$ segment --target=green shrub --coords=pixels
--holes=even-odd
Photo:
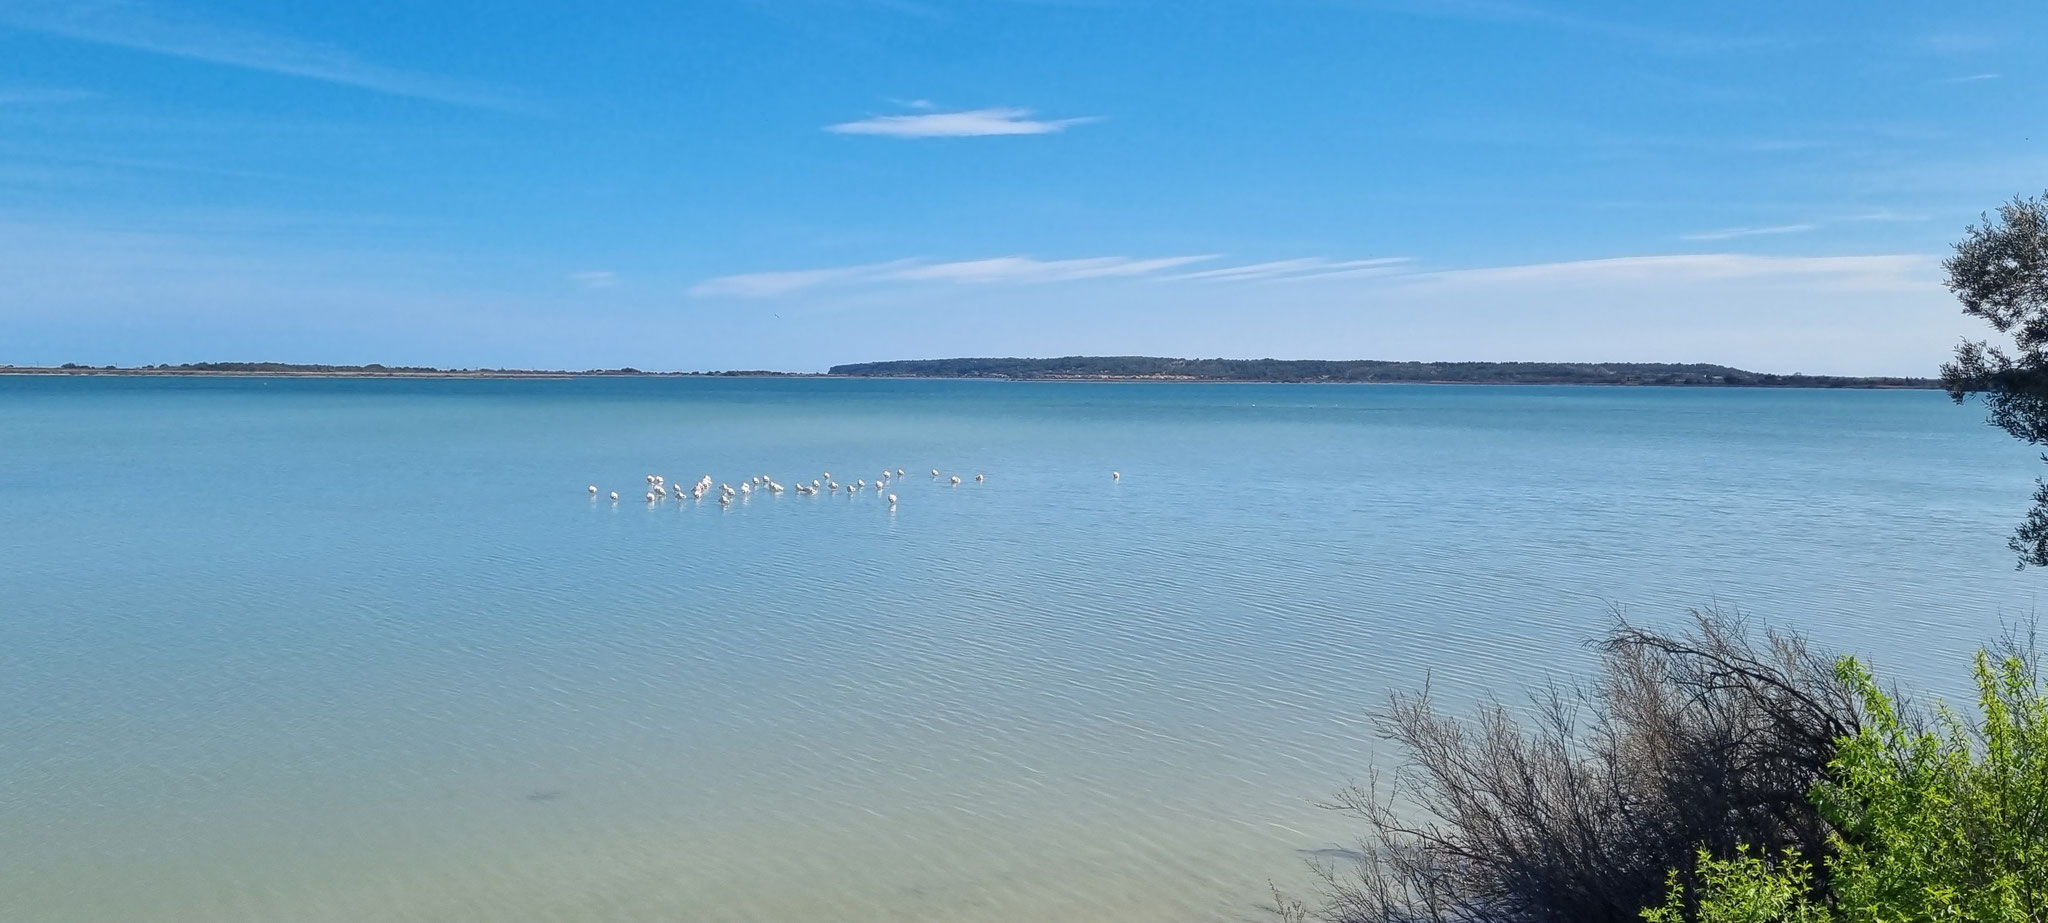
[[[1840,675],[1864,700],[1869,719],[1861,731],[1843,740],[1827,780],[1816,790],[1816,802],[1836,828],[1836,855],[1829,859],[1838,903],[1847,919],[1879,921],[1961,920],[1999,923],[2048,920],[2048,699],[2023,657],[2007,656],[1996,660],[1980,651],[1974,668],[1982,720],[1973,725],[1942,707],[1928,730],[1914,730],[1864,669],[1852,659],[1842,661]]]
[[[1673,870],[1669,877],[1669,895],[1664,906],[1646,910],[1642,915],[1646,923],[1830,923],[1835,919],[1825,906],[1810,899],[1814,884],[1812,866],[1789,850],[1775,862],[1753,855],[1744,846],[1733,859],[1716,859],[1705,849],[1698,854],[1699,904],[1690,908],[1679,871]]]
[[[1974,723],[1941,706],[1925,721],[1913,721],[1856,660],[1845,657],[1837,666],[1838,677],[1860,700],[1864,721],[1859,730],[1843,737],[1813,800],[1833,828],[1823,883],[1810,864],[1790,854],[1773,864],[1742,851],[1732,859],[1717,859],[1702,850],[1695,872],[1699,887],[1689,895],[1676,871],[1670,877],[1666,904],[1643,912],[1648,923],[1936,923],[2048,923],[2048,698],[2028,656],[1979,652],[1974,671],[1981,717]]]

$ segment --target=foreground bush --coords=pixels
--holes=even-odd
[[[1644,915],[1650,923],[1770,923],[1967,921],[1971,923],[2041,923],[2048,920],[2048,697],[2025,654],[1979,655],[1975,669],[1980,718],[1969,723],[1945,708],[1938,711],[1927,729],[1917,729],[1854,659],[1843,659],[1838,676],[1857,695],[1868,718],[1864,727],[1841,742],[1837,756],[1813,796],[1822,813],[1833,825],[1825,886],[1796,858],[1771,867],[1745,855],[1723,860],[1702,852],[1696,902],[1675,876],[1665,905]],[[1835,910],[1831,915],[1803,899],[1773,904],[1781,896],[1818,891]]]
[[[1437,711],[1427,694],[1395,697],[1381,721],[1382,734],[1407,748],[1413,762],[1391,776],[1342,794],[1338,806],[1363,818],[1369,828],[1368,857],[1354,873],[1329,875],[1327,901],[1320,909],[1282,901],[1286,915],[1353,923],[1631,923],[1666,898],[1669,869],[1693,869],[1695,852],[1730,858],[1746,845],[1765,855],[1822,854],[1829,830],[1808,796],[1836,756],[1835,741],[1862,733],[1858,699],[1836,673],[1832,657],[1815,653],[1796,635],[1750,632],[1738,617],[1704,611],[1681,633],[1658,633],[1622,623],[1599,643],[1601,669],[1590,689],[1549,688],[1526,724],[1501,702],[1490,704],[1469,724]]]

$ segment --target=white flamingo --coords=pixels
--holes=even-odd
[[[1121,476],[1120,471],[1112,471],[1112,481],[1120,481]]]
[[[592,484],[593,485],[588,485],[587,490],[590,495],[594,496],[598,493],[598,489],[596,485]]]
[[[897,495],[892,493],[887,496],[888,505],[893,510],[897,505],[898,500]]]

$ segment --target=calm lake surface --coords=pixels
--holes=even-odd
[[[2004,543],[2040,466],[2031,453],[1937,393],[1497,387],[1076,384],[815,380],[378,381],[0,378],[0,916],[23,921],[748,921],[1233,921],[1259,918],[1267,881],[1300,884],[1306,857],[1353,842],[1356,826],[1314,805],[1375,762],[1368,710],[1427,671],[1453,703],[1580,669],[1611,604],[1660,623],[1715,601],[1800,627],[1923,689],[1959,690],[1971,648],[2037,605],[2044,576],[2015,572]],[[867,480],[900,466],[895,512],[873,493],[647,506],[642,476]]]

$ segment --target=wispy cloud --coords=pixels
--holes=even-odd
[[[1778,257],[1725,253],[1624,257],[1496,267],[1445,270],[1405,275],[1402,280],[1441,283],[1505,283],[1612,284],[1631,282],[1670,284],[1691,281],[1759,280],[1805,278],[1844,287],[1873,289],[1924,288],[1935,284],[1926,277],[1939,261],[1923,254],[1894,254],[1827,257]]]
[[[1112,257],[1048,260],[1019,256],[948,262],[903,260],[855,266],[728,275],[707,280],[693,287],[689,293],[697,297],[771,298],[819,288],[892,283],[1013,284],[1040,284],[1090,279],[1149,276],[1193,263],[1214,259],[1213,254],[1143,259]]]
[[[1997,73],[1980,73],[1972,75],[1953,77],[1942,80],[1943,84],[1956,84],[1978,82],[1999,79],[2001,75]]]
[[[1169,281],[1235,282],[1252,281],[1273,281],[1352,276],[1383,275],[1399,271],[1402,265],[1411,262],[1411,258],[1398,257],[1335,261],[1320,257],[1283,260],[1198,271],[1162,277]]]
[[[520,108],[500,96],[434,77],[382,66],[335,47],[208,20],[179,8],[134,0],[84,0],[75,3],[52,0],[14,0],[0,4],[0,26],[173,57],[319,81],[393,95],[466,106],[511,111]]]
[[[58,104],[85,101],[99,98],[99,94],[86,90],[62,88],[8,87],[0,87],[0,106],[11,105],[31,105]]]
[[[918,114],[881,116],[826,126],[825,131],[843,134],[873,135],[908,138],[972,137],[1049,134],[1060,132],[1071,126],[1096,121],[1098,117],[1051,119],[1036,118],[1033,110],[1019,107],[996,107],[952,112],[927,112]]]
[[[1696,241],[1716,241],[1758,236],[1780,235],[1807,232],[1817,229],[1818,225],[1808,223],[1768,226],[1727,228],[1680,235],[1680,239]]]
[[[1379,0],[1370,5],[1383,6],[1411,14],[1456,18],[1482,22],[1535,25],[1622,42],[1658,51],[1677,53],[1693,53],[1761,47],[1778,43],[1771,39],[1700,34],[1667,29],[1561,11],[1544,6],[1509,0]]]
[[[1213,258],[1207,255],[1143,259],[1107,257],[1046,261],[1018,256],[925,265],[903,269],[893,274],[892,278],[911,281],[944,281],[966,283],[1038,283],[1109,277],[1125,277],[1146,275]]]
[[[570,279],[585,288],[592,289],[601,289],[613,287],[617,284],[618,280],[616,273],[608,270],[586,270],[570,273]]]
[[[1963,32],[1952,31],[1932,33],[1917,37],[1919,46],[1927,51],[1940,54],[1962,54],[1987,50],[2000,44],[2000,39],[1992,34],[1979,32]]]

